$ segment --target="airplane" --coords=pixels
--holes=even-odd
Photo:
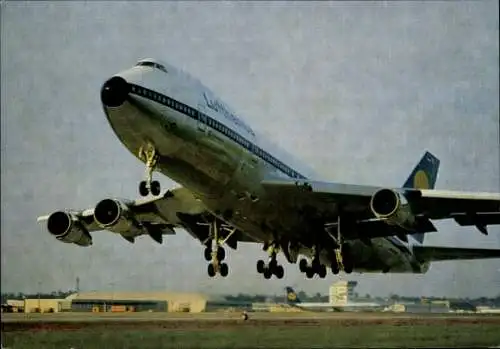
[[[262,258],[256,262],[256,271],[269,280],[273,275],[280,279],[284,277],[284,267],[277,262],[277,254],[282,252],[288,263],[299,264],[299,270],[309,278],[325,278],[329,267],[334,275],[340,272],[409,273],[427,273],[431,262],[464,259],[500,258],[500,249],[484,249],[423,246],[425,234],[437,231],[431,220],[452,219],[460,226],[475,226],[482,234],[488,234],[487,225],[500,224],[500,194],[434,190],[440,161],[427,150],[401,187],[385,187],[321,181],[314,171],[253,129],[226,104],[197,79],[167,63],[154,59],[142,59],[133,66],[114,75],[104,82],[100,94],[104,115],[119,140],[137,158],[145,164],[145,177],[139,184],[140,199],[132,200],[106,198],[98,202],[95,207],[82,210],[63,209],[37,218],[38,222],[46,222],[46,229],[59,241],[84,246],[92,245],[91,232],[106,230],[118,234],[132,244],[138,236],[147,235],[160,244],[164,235],[174,235],[178,229],[183,229],[204,246],[204,256],[208,263],[207,272],[210,277],[229,275],[225,245],[234,250],[242,243],[259,243],[268,256],[267,264]],[[162,191],[158,180],[153,180],[153,172],[161,173],[181,186]]]
[[[292,307],[298,308],[309,311],[334,311],[357,310],[370,310],[381,309],[385,306],[379,303],[371,302],[349,302],[349,301],[344,304],[336,304],[332,301],[328,302],[302,302],[295,291],[290,285],[285,287],[286,296],[286,300],[285,304]]]

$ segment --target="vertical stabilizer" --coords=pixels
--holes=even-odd
[[[427,150],[419,162],[415,167],[404,184],[402,188],[427,189],[434,189],[437,178],[440,162],[441,161]],[[411,235],[415,240],[422,244],[424,239],[425,234],[418,233]]]

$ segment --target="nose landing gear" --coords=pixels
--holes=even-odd
[[[150,191],[152,195],[156,196],[160,195],[161,189],[160,182],[152,180],[152,174],[157,164],[159,156],[155,148],[150,142],[145,145],[140,147],[138,155],[141,160],[146,162],[146,180],[141,181],[139,184],[139,192],[141,196],[147,196]]]

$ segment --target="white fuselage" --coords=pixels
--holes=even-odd
[[[270,240],[270,234],[264,227],[275,226],[286,213],[280,211],[280,204],[274,200],[266,200],[266,193],[260,184],[263,179],[295,178],[299,180],[316,176],[302,164],[294,161],[293,157],[260,136],[240,119],[233,111],[197,80],[169,65],[162,63],[167,71],[148,66],[136,66],[116,75],[126,80],[131,87],[128,98],[122,105],[115,107],[104,107],[108,120],[119,139],[137,158],[141,147],[148,143],[152,144],[161,156],[156,169],[191,191],[204,203],[210,212],[259,241],[266,242]],[[413,260],[410,244],[395,238],[373,238],[370,247],[359,241],[350,242],[357,257],[357,271],[425,272],[429,266],[418,264]],[[286,224],[293,228],[293,215],[288,215]],[[326,253],[319,256],[329,266]],[[310,255],[309,249],[302,249],[301,254]],[[301,234],[293,231],[289,234]],[[228,219],[227,211],[231,212]]]

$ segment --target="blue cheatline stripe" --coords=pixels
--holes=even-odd
[[[130,84],[132,93],[165,106],[183,114],[206,125],[212,129],[223,134],[272,166],[292,178],[306,179],[306,177],[294,170],[265,151],[223,124],[198,110],[174,99],[138,85]]]

